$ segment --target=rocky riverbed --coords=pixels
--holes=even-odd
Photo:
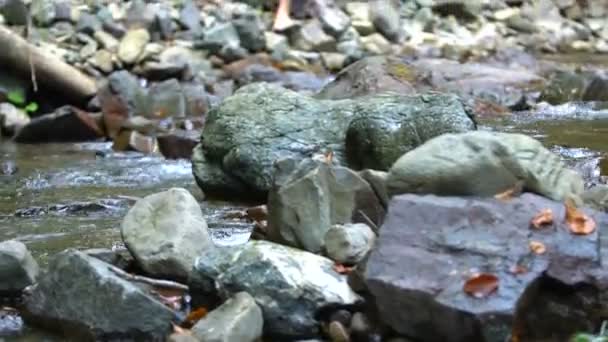
[[[606,231],[608,200],[605,133],[608,121],[607,7],[601,2],[536,0],[522,1],[350,1],[310,0],[306,7],[292,6],[290,26],[273,31],[274,1],[86,1],[8,0],[0,3],[0,43],[13,42],[17,53],[0,53],[0,65],[16,66],[0,78],[0,340],[277,341],[568,341],[574,334],[597,333],[606,319]]]

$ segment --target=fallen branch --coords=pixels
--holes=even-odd
[[[34,80],[36,87],[41,86],[52,91],[60,92],[64,96],[75,101],[82,102],[86,101],[96,93],[97,86],[95,81],[75,68],[66,63],[57,57],[49,54],[37,47],[31,44],[19,35],[4,26],[0,25],[0,66],[5,70],[13,70]],[[32,70],[37,70],[34,76]]]
[[[153,286],[168,289],[174,289],[184,291],[188,291],[188,286],[176,282],[165,280],[159,280],[141,276],[135,275],[130,274],[114,266],[110,265],[109,269],[118,276],[126,280],[136,282],[142,283]]]

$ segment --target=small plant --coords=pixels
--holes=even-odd
[[[31,102],[26,105],[26,100],[24,95],[22,91],[18,90],[12,90],[7,93],[7,98],[9,102],[22,109],[27,113],[35,113],[38,109],[38,104],[35,102]]]
[[[608,333],[607,329],[608,321],[604,321],[601,327],[600,332],[598,335],[594,335],[586,333],[579,333],[575,335],[571,338],[570,342],[608,342]]]

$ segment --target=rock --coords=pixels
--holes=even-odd
[[[105,32],[106,31],[97,31],[94,33],[94,37],[101,46],[101,47],[110,52],[117,52],[119,45],[119,41],[111,35],[110,34]]]
[[[482,131],[457,134],[446,134],[432,139],[401,157],[390,169],[387,181],[388,192],[392,195],[407,193],[413,193],[462,196],[493,196],[513,187],[521,181],[525,190],[537,193],[555,200],[562,201],[569,197],[579,198],[583,191],[583,179],[575,171],[567,169],[559,157],[548,150],[538,141],[525,135]]]
[[[562,202],[555,202],[533,194],[524,194],[506,201],[493,199],[426,196],[408,194],[392,198],[387,218],[367,265],[365,276],[367,285],[374,298],[382,320],[399,333],[419,340],[484,341],[501,341],[509,336],[513,328],[517,329],[518,335],[526,340],[542,340],[546,339],[567,340],[574,332],[591,328],[594,323],[594,305],[605,307],[606,303],[596,291],[607,283],[600,256],[598,233],[575,236],[571,234],[564,221],[565,209]],[[463,291],[466,280],[479,272],[494,275],[498,278],[498,289],[481,299],[474,298]],[[547,207],[553,211],[553,224],[541,229],[530,229],[530,220]],[[607,223],[607,215],[584,208],[584,213],[593,219],[599,227]],[[541,255],[530,253],[529,241],[541,241],[548,251]],[[577,307],[575,311],[564,309]],[[403,277],[406,271],[411,276]]]
[[[18,171],[18,167],[15,162],[14,160],[3,160],[0,164],[0,175],[3,176],[10,176],[16,174]]]
[[[148,117],[171,117],[178,118],[185,117],[186,104],[180,83],[175,79],[170,79],[165,81],[152,84],[149,88],[147,96],[149,100],[148,107]]]
[[[325,33],[319,20],[311,20],[299,29],[293,38],[295,48],[304,51],[319,51],[328,52],[335,51],[336,41],[333,37]]]
[[[112,270],[113,266],[75,250],[69,249],[54,256],[49,263],[47,271],[40,276],[37,283],[25,299],[23,317],[28,324],[39,326],[65,334],[78,340],[107,340],[111,339],[134,340],[163,340],[170,331],[174,312],[152,297],[141,288],[120,277]]]
[[[127,249],[92,248],[81,251],[90,256],[117,267],[124,270],[132,266],[134,262],[133,257]]]
[[[185,0],[183,3],[182,8],[180,12],[179,18],[179,22],[184,28],[193,32],[197,32],[201,29],[200,16],[200,11],[194,1],[190,0]]]
[[[95,140],[104,136],[104,132],[100,125],[102,117],[83,111],[71,106],[65,106],[59,108],[54,112],[37,117],[21,128],[14,136],[14,140],[19,143],[62,142],[78,142]]]
[[[129,129],[123,129],[113,138],[113,142],[112,149],[116,151],[135,151],[140,152],[144,154],[150,154],[158,152],[158,143],[155,137],[140,133],[136,131]]]
[[[355,28],[357,32],[364,36],[374,33],[375,29],[370,14],[370,8],[369,3],[365,2],[354,1],[346,3],[346,10],[351,18],[351,25]]]
[[[247,11],[247,12],[232,20],[232,22],[239,36],[241,46],[252,52],[257,52],[263,50],[266,45],[265,29],[264,24],[258,14],[253,11]]]
[[[100,20],[96,16],[86,13],[82,13],[79,17],[78,21],[76,25],[76,31],[87,34],[92,35],[96,32],[100,32],[102,28],[102,24]]]
[[[328,335],[329,335],[332,342],[348,342],[350,341],[350,337],[346,329],[343,324],[337,321],[334,321],[329,324],[328,329]]]
[[[284,337],[290,339],[316,337],[319,333],[318,322],[315,318],[315,313],[324,308],[339,305],[352,305],[360,300],[359,296],[350,289],[345,276],[337,273],[333,268],[333,263],[328,259],[310,253],[263,241],[251,241],[241,247],[219,248],[198,258],[195,264],[189,285],[194,303],[218,291],[225,298],[242,291],[248,292],[262,310],[264,318],[264,335]]]
[[[144,30],[152,29],[153,24],[155,20],[155,13],[153,7],[154,4],[148,3],[144,0],[132,0],[126,11],[126,17],[125,24],[128,30],[139,29],[146,29]]]
[[[453,15],[456,17],[461,18],[465,20],[474,20],[481,12],[482,8],[482,4],[478,2],[474,1],[462,0],[434,0],[433,7],[432,5],[433,11],[445,16]]]
[[[323,61],[324,66],[329,70],[333,71],[337,71],[342,70],[346,63],[347,57],[346,55],[339,53],[321,53],[321,57]]]
[[[558,71],[553,72],[539,98],[539,101],[544,101],[555,105],[580,100],[589,82],[590,75],[583,75],[570,71]]]
[[[26,25],[27,21],[28,9],[26,5],[23,0],[5,0],[0,6],[0,13],[4,18],[6,24],[11,25]]]
[[[25,288],[35,282],[39,272],[39,267],[38,265],[24,244],[15,240],[0,241],[0,296],[8,294],[16,294],[20,292]]]
[[[375,212],[383,210],[371,187],[355,172],[344,167],[337,166],[332,167],[324,162],[306,159],[298,163],[291,160],[277,162],[274,185],[268,197],[268,236],[270,240],[282,243],[316,253],[320,252],[323,246],[326,233],[333,224],[350,223],[354,219],[358,219],[361,211],[367,216],[376,217]],[[365,207],[359,206],[362,198],[368,199]]]
[[[355,265],[365,258],[372,248],[375,242],[376,235],[372,229],[366,224],[359,223],[355,224],[333,225],[327,232],[324,238],[324,243],[325,249],[329,258],[339,263],[344,264]]]
[[[363,312],[357,312],[353,314],[350,325],[350,329],[353,340],[358,341],[368,341],[372,332],[372,327],[370,322],[368,318]]]
[[[122,126],[122,123],[129,117],[146,113],[147,99],[146,94],[139,84],[138,79],[125,70],[120,70],[109,75],[98,91],[97,95],[102,109],[104,125],[106,130],[106,134],[111,138],[115,137]]]
[[[272,32],[265,32],[264,34],[266,43],[265,47],[267,51],[271,52],[282,51],[287,50],[289,46],[287,38],[285,35],[280,34]]]
[[[407,95],[415,93],[413,85],[418,77],[416,70],[399,59],[394,57],[375,56],[365,58],[348,66],[337,74],[335,79],[324,87],[315,97],[325,99],[348,99],[363,96],[381,94],[379,93],[392,92]]]
[[[195,149],[193,155],[193,170],[197,183],[206,192],[228,193],[227,189],[241,193],[265,197],[272,184],[273,162],[278,159],[292,157],[299,159],[331,149],[334,153],[334,160],[338,164],[344,161],[345,132],[349,129],[354,145],[348,162],[359,165],[368,164],[369,156],[359,155],[357,151],[366,146],[381,146],[385,140],[395,142],[389,150],[376,149],[374,158],[389,166],[404,153],[430,138],[446,132],[461,132],[474,129],[475,125],[458,99],[453,95],[432,94],[413,96],[387,95],[340,101],[319,100],[269,84],[257,83],[240,88],[233,96],[226,99],[216,108],[208,113],[201,142]],[[357,130],[370,128],[359,124],[349,127],[354,119],[370,117],[369,122],[383,121],[386,128],[391,121],[401,128],[394,128],[380,137],[379,141],[367,142],[357,139],[368,135]],[[377,165],[373,165],[368,168],[377,169]],[[433,113],[424,116],[420,113]]]
[[[7,103],[0,103],[0,133],[7,136],[11,136],[17,131],[30,122],[29,116],[23,111],[10,103],[6,102]]]
[[[131,64],[135,63],[143,52],[146,45],[150,40],[150,35],[146,29],[133,29],[128,31],[122,39],[118,48],[118,56],[121,61],[127,64]]]
[[[174,131],[170,133],[157,135],[158,146],[160,151],[166,159],[191,159],[193,148],[197,145],[200,132],[194,131]]]
[[[392,46],[390,42],[379,33],[375,33],[361,38],[362,46],[363,44],[364,49],[373,55],[379,55],[388,54],[392,53]]]
[[[350,24],[350,18],[337,6],[333,0],[312,0],[312,6],[314,7],[315,17],[319,19],[324,30],[337,38],[347,29]]]
[[[195,47],[198,48],[209,50],[210,53],[215,54],[219,53],[223,49],[231,48],[235,49],[240,47],[240,40],[238,32],[233,24],[229,22],[224,23],[217,23],[204,31],[201,38],[195,41]]]
[[[262,336],[263,324],[264,323],[261,309],[256,303],[253,297],[246,292],[238,292],[219,307],[210,312],[209,314],[197,322],[192,329],[194,334],[200,341],[219,342],[253,342],[258,340]]]
[[[107,74],[111,73],[113,70],[113,58],[111,53],[106,50],[100,50],[96,52],[91,60],[91,63],[98,68],[103,72]]]
[[[386,188],[386,180],[388,176],[387,172],[375,170],[366,169],[359,172],[359,175],[371,185],[376,195],[383,207],[388,207],[389,197],[388,192]]]
[[[189,83],[181,83],[182,92],[184,96],[185,100],[185,107],[186,116],[191,117],[204,117],[208,111],[211,106],[210,95],[206,91],[204,85],[195,82]]]
[[[123,220],[121,227],[122,238],[128,248],[144,271],[152,275],[180,279],[186,279],[197,256],[213,247],[201,209],[197,201],[187,190],[179,188],[173,188],[166,191],[147,196],[137,202],[129,211]]]
[[[585,89],[581,99],[584,101],[608,101],[608,77],[600,75],[595,75]]]
[[[30,11],[32,18],[36,24],[45,27],[49,26],[55,21],[56,13],[55,1],[46,0],[32,0],[30,7]]]
[[[399,5],[392,0],[375,0],[370,3],[370,18],[376,30],[389,40],[396,43],[401,39],[403,34],[401,25]]]
[[[172,9],[169,5],[163,4],[154,4],[158,6],[155,11],[155,21],[154,28],[160,35],[161,39],[166,40],[173,39],[174,33],[174,29],[176,26],[173,21],[171,14]]]

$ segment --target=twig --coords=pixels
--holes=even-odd
[[[110,265],[109,269],[117,275],[125,280],[142,283],[153,286],[164,288],[175,289],[179,290],[188,291],[188,286],[176,282],[165,280],[159,280],[130,274],[114,266]]]
[[[359,214],[367,221],[367,223],[372,229],[377,234],[379,230],[377,225],[361,210],[358,210]]]
[[[34,92],[38,91],[35,68],[34,66],[31,49],[28,52],[28,61],[30,68],[30,72],[32,84]],[[29,11],[26,15],[26,23],[27,21],[26,30],[26,39],[29,43],[30,40],[32,27],[32,20]]]

